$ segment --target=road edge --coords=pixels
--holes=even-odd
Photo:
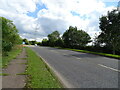
[[[50,70],[53,74],[58,80],[61,84],[62,84],[63,88],[75,88],[71,85],[65,80],[64,79],[59,73],[60,72],[58,72],[47,62],[46,62],[44,58],[36,52],[34,51],[35,50],[31,48],[37,55],[38,56],[42,59],[42,60],[48,67],[49,69],[50,67]]]

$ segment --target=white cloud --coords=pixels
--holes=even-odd
[[[108,10],[111,10],[116,7],[112,6],[113,7],[106,7],[106,6],[102,1],[98,0],[90,0],[88,3],[88,0],[42,0],[42,3],[44,3],[48,9],[44,9],[40,11],[39,10],[38,16],[39,20],[42,24],[42,27],[44,27],[44,31],[45,30],[49,32],[50,32],[55,29],[54,28],[58,28],[59,31],[64,31],[68,28],[65,27],[71,26],[69,25],[76,26],[80,29],[82,29],[86,31],[87,31],[93,38],[95,33],[98,33],[99,29],[99,19],[101,15],[106,15]],[[77,13],[78,15],[79,16],[74,16],[71,12],[71,11]],[[64,27],[67,28],[63,30],[62,26],[61,24],[63,21],[64,25]],[[54,27],[57,25],[55,24],[61,25],[60,27]],[[84,18],[82,17],[87,16]],[[59,21],[61,20],[61,22],[58,22]],[[51,21],[52,19],[52,23]],[[57,20],[58,18],[58,21]],[[48,28],[50,29],[47,29]]]
[[[57,30],[62,34],[70,25],[75,26],[76,26],[80,29],[82,29],[86,31],[93,37],[95,33],[98,33],[99,31],[99,17],[102,15],[106,15],[108,10],[111,10],[116,7],[112,6],[110,7],[106,7],[105,3],[103,3],[108,1],[106,0],[66,0],[0,0],[1,5],[0,6],[0,16],[3,16],[14,21],[15,24],[19,30],[21,37],[27,38],[31,40],[33,38],[37,38],[41,40],[43,38],[47,36],[47,34],[51,33],[52,31]],[[47,9],[41,9],[37,14],[37,18],[34,18],[27,15],[28,12],[33,12],[37,9],[36,4],[40,4],[42,7],[43,3],[45,5]],[[39,30],[38,28],[37,33],[35,33],[35,29],[34,27],[36,23],[37,21],[39,25]],[[73,12],[75,13],[72,13]]]
[[[0,4],[0,9],[2,9],[6,11],[9,11],[15,13],[27,13],[29,11],[30,12],[34,12],[36,8],[36,3],[39,1],[35,0],[0,0],[1,6]]]

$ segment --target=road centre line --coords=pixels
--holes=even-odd
[[[115,69],[101,64],[98,64],[99,66],[110,69],[117,72],[120,72],[120,70]]]
[[[54,50],[49,50],[55,53],[59,53]]]
[[[69,54],[62,53],[64,54],[62,55],[66,55],[65,56]]]
[[[75,58],[78,59],[82,59],[80,58]]]

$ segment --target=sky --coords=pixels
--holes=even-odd
[[[13,21],[19,31],[19,33],[22,38],[26,38],[29,40],[34,40],[41,41],[42,39],[48,37],[46,36],[56,30],[60,32],[61,36],[69,27],[70,26],[77,26],[77,27],[80,31],[81,29],[85,31],[86,31],[93,39],[96,33],[98,36],[101,31],[99,28],[99,18],[103,15],[107,15],[107,12],[112,10],[116,8],[119,0],[0,0],[0,16],[4,17]]]

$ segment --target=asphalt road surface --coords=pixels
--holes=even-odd
[[[118,77],[118,73],[120,73],[120,71],[118,68],[118,66],[119,60],[105,57],[96,55],[89,54],[83,53],[67,50],[58,49],[49,47],[42,47],[34,46],[30,46],[30,48],[31,48],[47,62],[51,67],[65,86],[65,87],[70,88],[118,88],[119,86]]]

